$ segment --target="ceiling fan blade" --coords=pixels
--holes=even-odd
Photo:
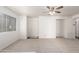
[[[53,11],[54,9],[55,8],[51,6],[47,6],[47,9],[48,7],[49,11]]]
[[[55,9],[60,9],[64,7],[62,6],[60,6]]]
[[[54,11],[57,13],[62,13],[59,11]]]
[[[50,9],[50,6],[47,6],[48,9]]]

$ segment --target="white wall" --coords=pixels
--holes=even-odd
[[[17,15],[13,12],[7,8],[3,7],[0,7],[0,13],[3,13],[11,16],[16,18],[16,31],[5,32],[1,32],[0,35],[0,50],[4,48],[15,41],[19,39],[19,34],[18,36],[19,32],[19,28],[18,30],[19,26],[18,20],[19,22],[19,20]]]
[[[28,37],[35,37],[39,36],[39,17],[35,16],[31,17],[33,16],[29,17],[31,16],[27,17],[27,33]]]
[[[19,17],[20,23],[20,39],[27,39],[27,16],[21,16]]]
[[[40,16],[39,19],[39,38],[56,38],[56,19],[54,17],[50,16]]]

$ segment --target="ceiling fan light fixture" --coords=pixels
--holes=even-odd
[[[51,15],[55,14],[54,10],[52,13],[50,10],[49,14]]]

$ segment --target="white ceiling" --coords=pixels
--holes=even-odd
[[[48,8],[47,10],[46,6],[7,6],[7,7],[16,13],[20,15],[34,16],[47,15],[49,14],[47,14]],[[77,14],[79,13],[79,6],[64,6],[64,8],[60,9],[61,13],[59,14],[56,13],[55,15],[64,15],[68,16],[72,15]]]

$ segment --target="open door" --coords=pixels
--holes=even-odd
[[[78,39],[79,39],[79,19],[76,19],[75,22],[75,38]]]

